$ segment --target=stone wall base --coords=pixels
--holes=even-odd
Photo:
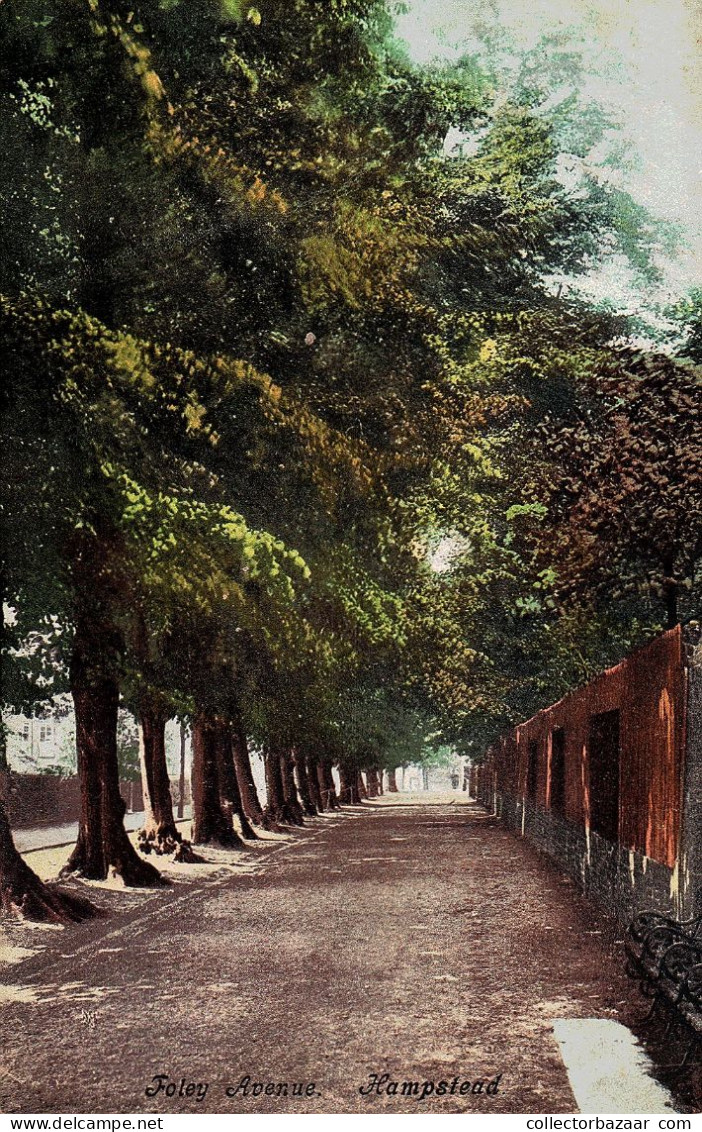
[[[609,913],[626,923],[639,911],[649,909],[666,912],[680,918],[687,914],[677,872],[636,852],[628,850],[578,826],[526,799],[506,794],[495,794],[480,799],[483,805],[501,819],[507,827],[522,836],[551,858],[576,881],[586,896],[599,904]]]

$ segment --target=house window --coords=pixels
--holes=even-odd
[[[43,743],[50,742],[53,738],[53,724],[42,724],[40,727],[39,743]]]
[[[553,811],[561,815],[565,814],[565,784],[566,780],[565,769],[565,732],[562,727],[552,730],[551,744],[550,789],[550,804]]]
[[[24,742],[28,742],[30,737],[30,727],[29,723],[24,723],[17,729],[17,735],[20,740]]]
[[[538,781],[538,744],[535,740],[529,742],[528,747],[527,779],[526,784],[526,792],[528,797],[532,798],[536,797]]]
[[[591,716],[588,745],[589,767],[590,823],[591,829],[610,841],[617,842],[619,832],[620,762],[620,720],[619,711],[615,710]]]

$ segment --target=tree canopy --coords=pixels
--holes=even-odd
[[[665,235],[627,194],[590,176],[569,184],[559,173],[564,160],[585,155],[608,125],[601,108],[547,98],[559,75],[535,68],[541,45],[502,91],[496,57],[423,67],[412,64],[393,38],[392,11],[380,0],[260,1],[7,0],[1,10],[0,129],[7,161],[0,178],[5,223],[0,310],[5,367],[3,496],[5,601],[15,613],[6,630],[9,702],[19,708],[50,694],[52,683],[27,677],[27,641],[37,642],[36,661],[91,690],[107,679],[134,711],[238,726],[263,749],[295,751],[347,765],[397,767],[443,741],[475,756],[493,736],[682,613],[692,615],[699,585],[700,455],[696,298],[676,312],[687,328],[687,361],[626,345],[630,326],[553,285],[616,253],[645,276]],[[443,143],[451,129],[465,140],[453,156]]]

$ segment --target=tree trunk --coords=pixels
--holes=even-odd
[[[142,835],[152,843],[152,847],[156,852],[160,851],[159,842],[174,842],[179,836],[175,825],[165,751],[165,734],[166,716],[156,709],[143,706],[139,713],[140,758],[142,779],[142,792],[145,815],[145,821]]]
[[[313,804],[318,812],[325,810],[319,783],[318,765],[313,756],[308,754],[305,759],[308,785]]]
[[[281,751],[279,755],[285,810],[289,823],[300,826],[304,825],[304,816],[302,807],[298,798],[291,755],[286,751]]]
[[[0,720],[0,773],[8,773],[10,768],[7,756],[7,730],[3,722]]]
[[[663,583],[663,591],[666,614],[666,629],[670,629],[675,628],[678,623],[678,584],[674,576],[674,563],[673,559],[668,559],[663,564],[663,570],[664,574]]]
[[[203,859],[194,853],[189,842],[184,841],[175,823],[165,749],[166,714],[151,706],[143,705],[139,713],[140,755],[145,823],[139,834],[139,848],[144,854],[175,855],[174,860],[185,863],[200,863]]]
[[[423,786],[424,791],[429,791],[429,772],[427,768],[423,766],[422,770]]]
[[[364,781],[361,771],[357,769],[356,774],[356,789],[359,801],[369,798],[369,794]]]
[[[293,750],[292,755],[297,783],[298,792],[302,805],[303,810],[306,815],[312,817],[317,815],[317,809],[313,800],[311,786],[309,781],[305,756],[297,750]]]
[[[119,695],[116,681],[106,672],[91,672],[87,656],[96,650],[86,643],[78,630],[71,665],[71,685],[75,711],[78,771],[80,781],[81,809],[77,843],[61,875],[76,873],[90,879],[105,880],[111,872],[118,875],[126,886],[143,887],[168,883],[152,865],[140,858],[129,840],[123,822],[126,806],[120,794],[116,734]]]
[[[3,805],[0,800],[0,912],[20,918],[41,922],[65,923],[81,921],[99,915],[99,910],[87,900],[42,882],[25,862],[15,847],[8,819]]]
[[[244,810],[238,783],[234,760],[234,744],[231,724],[223,721],[218,727],[217,738],[217,745],[219,764],[220,786],[220,800],[223,810],[231,815],[236,814],[239,820],[243,837],[248,840],[258,840],[257,836],[252,827]]]
[[[264,828],[264,816],[254,780],[248,749],[246,736],[240,723],[235,721],[232,726],[232,747],[234,764],[243,810],[249,822]]]
[[[193,721],[192,734],[193,754],[192,777],[193,812],[192,839],[195,844],[210,844],[223,848],[243,848],[243,843],[234,830],[231,813],[223,809],[221,797],[219,742],[217,721],[201,715]]]
[[[376,770],[378,792],[381,797],[384,793],[384,772],[382,768],[375,768]]]
[[[285,802],[279,754],[267,748],[264,753],[264,763],[267,797],[267,801],[264,816],[270,823],[269,827],[279,832],[281,824],[286,822]]]
[[[322,760],[320,759],[316,761],[316,773],[317,783],[323,810],[327,811],[333,808],[329,800],[327,780]]]
[[[675,628],[678,623],[678,602],[677,585],[673,584],[666,588],[665,598],[666,602],[666,628],[669,629]]]
[[[344,763],[339,763],[340,785],[339,801],[343,805],[352,805],[360,803],[356,779],[356,772],[349,769]]]
[[[321,762],[328,800],[328,808],[332,810],[337,810],[341,808],[337,794],[332,771],[332,765],[331,761],[324,758]]]
[[[388,792],[394,793],[398,792],[398,788],[396,776],[396,768],[392,768],[387,771],[388,781]]]
[[[366,775],[368,796],[371,799],[375,798],[379,795],[377,770],[374,766],[366,769]]]

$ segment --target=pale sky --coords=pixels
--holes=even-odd
[[[410,11],[397,19],[397,31],[418,63],[437,57],[454,58],[480,48],[475,34],[478,23],[491,21],[512,33],[519,48],[530,48],[545,31],[573,29],[573,41],[586,63],[586,77],[579,89],[617,113],[623,136],[631,143],[639,160],[618,182],[654,215],[682,226],[690,249],[665,268],[668,289],[679,294],[692,285],[702,285],[702,73],[700,43],[702,32],[702,0],[409,0]],[[626,303],[627,282],[621,264],[612,262],[591,283],[594,293],[615,293]],[[597,168],[607,153],[602,149],[589,155],[588,165]]]

